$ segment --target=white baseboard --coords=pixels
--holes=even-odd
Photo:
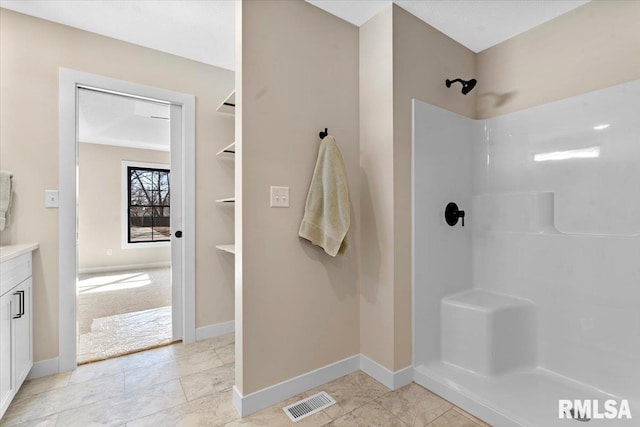
[[[359,369],[360,355],[355,355],[345,359],[290,379],[266,388],[244,396],[241,395],[238,389],[234,386],[233,391],[233,403],[240,416],[244,417],[272,405],[319,386],[356,371]]]
[[[78,274],[88,274],[101,273],[114,272],[135,270],[156,268],[163,268],[172,266],[170,262],[154,262],[150,263],[137,264],[123,265],[119,265],[107,266],[84,268],[79,268]]]
[[[243,396],[234,385],[233,390],[233,403],[239,414],[243,417],[304,392],[332,381],[345,375],[361,370],[392,390],[397,390],[413,381],[413,367],[409,366],[398,371],[393,372],[362,354],[358,354],[345,359],[309,372],[247,395]]]
[[[27,377],[27,380],[38,378],[55,374],[59,372],[59,357],[53,358],[41,361],[35,362],[34,363]]]
[[[360,369],[387,387],[392,390],[396,390],[412,382],[413,380],[413,367],[409,366],[395,372],[390,371],[385,367],[362,354],[360,354]]]
[[[223,322],[215,324],[202,327],[196,328],[196,341],[213,338],[223,335],[235,332],[235,320],[230,320],[232,321]]]
[[[413,382],[414,377],[413,376],[414,370],[412,364],[398,371],[394,372],[394,385],[393,390],[397,390]]]
[[[242,417],[242,407],[243,409],[242,402],[242,396],[235,384],[234,384],[232,388],[232,403],[238,414]]]

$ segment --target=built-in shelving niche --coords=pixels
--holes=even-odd
[[[221,251],[233,254],[235,254],[235,244],[226,244],[222,245],[217,245],[216,248],[217,249]]]
[[[235,115],[235,91],[233,91],[218,107],[216,111],[222,113]],[[235,141],[216,153],[216,156],[221,159],[235,160]],[[229,197],[215,200],[215,203],[220,206],[235,206],[235,197]],[[222,244],[215,246],[218,250],[232,254],[235,254],[235,244]]]
[[[232,206],[233,206],[235,202],[235,197],[231,197],[229,198],[218,199],[214,202],[221,205]]]
[[[216,111],[222,113],[230,114],[234,115],[235,113],[235,90],[217,107]]]

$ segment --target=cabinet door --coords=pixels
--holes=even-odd
[[[32,279],[29,278],[16,287],[14,292],[20,293],[21,303],[20,307],[14,308],[14,312],[20,308],[21,317],[13,319],[14,325],[14,332],[15,337],[14,341],[15,349],[15,377],[17,386],[21,385],[28,374],[33,364],[32,349],[32,338],[31,334],[32,310],[31,304],[32,298]]]
[[[17,298],[13,296],[13,292],[7,292],[4,296],[0,297],[0,417],[4,414],[14,394],[15,381],[13,375],[12,352],[13,346],[12,319],[13,311],[18,312],[14,309]]]

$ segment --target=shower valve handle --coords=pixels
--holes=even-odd
[[[446,205],[445,211],[445,219],[448,225],[453,226],[457,224],[459,219],[461,219],[461,224],[464,228],[464,223],[465,211],[459,209],[456,203],[451,202]]]

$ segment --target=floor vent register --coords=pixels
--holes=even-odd
[[[284,411],[293,422],[296,422],[320,411],[336,403],[334,399],[325,392],[321,392],[287,406],[283,408]]]

